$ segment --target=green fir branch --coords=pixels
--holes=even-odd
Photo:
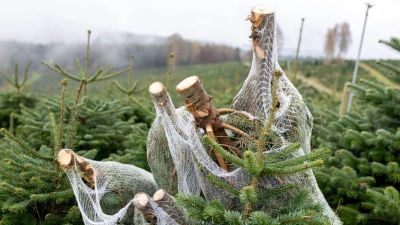
[[[293,190],[295,187],[295,183],[291,182],[293,183],[283,184],[283,185],[276,188],[270,189],[265,191],[258,194],[258,202],[263,203],[267,202],[271,199],[278,196],[283,193],[287,193],[289,190]]]
[[[31,60],[30,60],[27,65],[25,69],[24,75],[22,83],[17,86],[22,87],[25,85],[25,84],[27,80],[29,68],[33,61]]]
[[[127,68],[122,70],[121,70],[114,73],[113,74],[105,75],[95,80],[99,81],[109,79],[117,76],[124,73],[129,71],[129,68]]]
[[[59,72],[60,70],[60,74],[61,74],[76,81],[80,81],[81,79],[77,76],[73,75],[69,73],[60,66],[61,65],[55,64],[54,67],[58,69]]]
[[[19,79],[18,68],[18,64],[15,64],[15,68],[13,77],[14,79],[14,84],[17,89],[21,88],[19,86]]]
[[[30,206],[33,202],[33,200],[29,199],[22,201],[6,207],[7,208],[3,208],[3,210],[7,210],[12,212],[21,213],[26,211],[28,206]]]
[[[213,200],[208,202],[203,210],[202,215],[205,220],[214,223],[218,223],[223,222],[224,217],[223,217],[225,210],[224,206],[220,201],[216,200]]]
[[[391,36],[390,40],[386,41],[388,40],[379,40],[379,44],[380,43],[384,44],[390,47],[395,50],[396,50],[400,52],[400,38],[392,37]]]
[[[265,165],[263,169],[262,173],[270,175],[289,174],[295,173],[298,172],[309,169],[315,167],[324,165],[323,164],[323,160],[314,160],[316,161],[306,162],[301,164],[283,168],[277,167],[267,166]]]
[[[85,76],[85,72],[84,72],[80,62],[78,58],[76,58],[76,61],[77,67],[81,77],[84,78]]]
[[[14,82],[10,80],[10,79],[5,73],[0,70],[0,74],[4,77],[7,82],[13,86],[15,86]]]
[[[73,115],[71,119],[71,123],[70,128],[68,140],[68,146],[67,144],[68,149],[72,149],[73,138],[74,128],[75,123],[77,116],[77,110],[80,97],[83,86],[86,81],[85,78],[83,78],[80,83],[80,85],[78,89],[73,110]]]
[[[36,201],[41,202],[45,202],[51,200],[56,200],[61,198],[66,199],[72,198],[74,195],[73,190],[71,189],[66,189],[68,190],[57,191],[49,193],[41,194],[33,194],[29,195],[29,198]]]
[[[389,63],[382,61],[378,61],[380,60],[376,61],[376,65],[377,64],[385,68],[398,75],[400,75],[400,69]]]
[[[245,204],[252,203],[256,203],[258,200],[258,196],[257,196],[255,188],[252,186],[244,186],[240,191],[239,198],[241,203]]]
[[[148,109],[142,104],[139,101],[132,97],[130,97],[130,100],[135,104],[141,109],[148,115],[155,118],[156,116],[156,114]]]
[[[263,169],[258,165],[257,160],[253,152],[248,150],[243,153],[243,162],[244,160],[243,168],[247,171],[252,175],[259,175]]]
[[[301,144],[297,142],[295,143],[291,143],[281,151],[280,152],[276,152],[269,154],[265,157],[264,158],[264,164],[274,163],[278,161],[284,160],[286,158],[290,155],[294,154],[301,146]]]
[[[302,164],[306,161],[309,161],[317,159],[330,155],[331,151],[327,148],[322,148],[312,151],[311,153],[285,160],[280,162],[272,163],[267,163],[263,164],[266,166],[273,167],[279,167],[283,168],[292,166]]]
[[[25,199],[30,195],[30,191],[27,191],[26,189],[12,185],[5,181],[4,181],[0,183],[0,188],[5,189],[9,192],[14,193],[18,196]]]
[[[208,135],[204,135],[202,139],[206,144],[210,145],[212,149],[213,149],[222,155],[223,157],[231,162],[243,167],[244,165],[244,160],[232,154],[224,149],[210,137]]]
[[[67,80],[64,78],[61,83],[62,85],[62,92],[61,101],[60,118],[58,128],[57,140],[56,147],[56,155],[61,150],[62,138],[63,127],[65,110],[65,99],[66,87],[68,84]]]
[[[53,160],[53,157],[45,156],[44,156],[40,154],[36,151],[32,149],[29,145],[18,138],[6,130],[7,129],[1,128],[0,131],[1,134],[8,137],[16,143],[23,149],[30,153],[32,155],[38,158],[46,160]]]
[[[125,93],[129,93],[129,91],[122,86],[118,81],[113,81],[113,82],[119,90]]]
[[[234,225],[242,225],[244,223],[243,219],[242,214],[237,211],[234,211],[226,210],[224,214],[224,218],[227,224]]]
[[[26,164],[22,166],[27,170],[34,170],[39,172],[43,174],[47,174],[49,176],[58,176],[61,174],[58,172],[46,169],[44,169],[38,166],[35,166],[29,163],[26,163]]]
[[[368,89],[371,88],[380,92],[381,93],[385,93],[386,86],[381,84],[377,82],[372,81],[363,79],[360,79],[360,83],[367,87]]]
[[[266,213],[261,211],[255,211],[251,213],[249,219],[248,218],[248,223],[256,225],[261,225],[265,224],[272,225],[278,225],[282,224],[280,223],[271,217]]]
[[[215,185],[228,192],[235,196],[239,196],[240,192],[241,191],[234,188],[218,177],[217,177],[211,173],[208,173],[206,177],[209,181],[213,182]]]
[[[34,184],[37,187],[43,190],[50,190],[54,188],[54,185],[53,184],[43,180],[38,177],[31,177],[30,179],[30,183]]]
[[[87,79],[87,83],[92,83],[90,82],[96,81],[99,76],[103,76],[105,74],[101,73],[104,71],[103,70],[101,67],[99,70],[95,72],[93,76]],[[111,71],[113,68],[114,67],[110,67],[109,70],[108,70],[104,73],[107,73],[107,71]],[[86,79],[85,77],[82,79]]]

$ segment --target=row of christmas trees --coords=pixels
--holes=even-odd
[[[331,111],[327,110],[321,113],[322,120],[314,125],[316,138],[319,145],[328,147],[334,152],[325,162],[325,167],[316,173],[320,188],[333,208],[340,204],[339,213],[341,219],[347,224],[400,224],[400,169],[399,165],[400,159],[400,89],[382,85],[376,82],[367,80],[360,80],[359,84],[351,85],[351,89],[357,97],[358,101],[354,111],[342,117]],[[383,61],[378,61],[377,64],[381,65],[381,71],[396,83],[400,82],[400,69]],[[387,41],[379,41],[394,50],[400,52],[400,39],[394,37]]]
[[[2,159],[0,163],[0,224],[83,224],[82,218],[69,182],[64,172],[55,160],[59,149],[66,147],[72,148],[86,158],[91,159],[122,162],[136,165],[145,169],[149,169],[146,159],[146,137],[154,115],[136,99],[131,96],[139,91],[137,85],[132,80],[132,73],[133,55],[130,68],[112,73],[113,67],[106,70],[99,69],[92,76],[88,76],[87,57],[84,69],[77,59],[78,75],[71,74],[57,64],[53,66],[43,62],[48,68],[69,79],[81,82],[78,91],[68,89],[68,81],[64,78],[59,86],[61,96],[38,96],[25,91],[25,86],[28,82],[29,62],[21,79],[18,73],[18,65],[15,66],[14,74],[10,77],[0,71],[0,75],[13,87],[13,91],[0,93],[0,116],[1,120],[0,155]],[[128,100],[119,100],[95,97],[86,94],[86,88],[96,81],[112,78],[130,70],[127,88],[115,81],[117,88],[126,94]],[[66,94],[67,90],[76,93],[76,99],[67,99]]]

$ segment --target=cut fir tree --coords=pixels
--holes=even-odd
[[[318,187],[311,168],[322,165],[322,158],[330,152],[324,148],[310,152],[310,144],[312,117],[299,93],[281,70],[277,61],[275,44],[275,13],[273,7],[261,5],[253,8],[250,20],[252,24],[252,38],[254,49],[253,66],[241,90],[233,102],[230,110],[215,109],[211,103],[211,98],[203,88],[198,77],[189,77],[177,86],[177,90],[185,100],[186,107],[175,108],[165,87],[160,83],[155,83],[149,87],[157,115],[147,139],[148,161],[158,187],[165,190],[169,197],[177,194],[177,198],[167,197],[167,204],[158,201],[159,194],[150,197],[152,193],[138,193],[132,201],[127,204],[134,204],[143,217],[135,217],[135,223],[140,224],[266,224],[342,224],[325,200]],[[101,193],[113,190],[103,184],[104,180],[94,185],[94,190],[88,188],[78,175],[70,180],[80,192],[78,196],[86,194],[89,205],[80,208],[83,215],[91,215],[90,220],[86,220],[86,224],[111,224],[122,219],[126,212],[125,207],[108,218],[101,210]],[[113,177],[112,182],[121,183],[129,179],[121,176],[116,179],[111,174],[120,174],[129,168],[121,165],[111,170],[104,169],[95,178],[104,176]],[[101,165],[93,161],[91,165],[96,170]],[[227,112],[226,116],[221,116],[219,112]],[[179,209],[177,213],[170,208]]]

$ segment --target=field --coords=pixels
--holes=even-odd
[[[228,62],[224,63],[200,65],[181,66],[176,68],[172,71],[169,91],[176,106],[184,104],[174,89],[177,84],[185,78],[189,76],[195,75],[199,76],[204,86],[209,94],[215,97],[212,102],[218,107],[229,107],[231,101],[238,91],[246,78],[250,69],[249,65],[241,62]],[[299,61],[297,76],[299,81],[297,86],[304,99],[308,102],[314,102],[318,104],[327,98],[334,96],[333,101],[330,105],[338,106],[343,88],[346,82],[351,82],[355,63],[354,61],[346,61],[327,66],[322,60]],[[61,88],[60,82],[63,77],[49,70],[44,69],[43,71],[37,72],[32,75],[30,87],[30,92],[48,95],[59,95]],[[133,81],[138,83],[137,90],[143,90],[135,95],[136,98],[151,100],[146,88],[152,83],[158,81],[162,82],[167,86],[167,76],[168,68],[158,68],[154,69],[133,69]],[[374,61],[362,61],[358,71],[357,80],[362,79],[376,80],[385,84],[393,84],[381,75],[386,71],[379,70]],[[97,82],[94,86],[89,85],[88,94],[94,96],[112,98],[123,98],[123,93],[119,91],[113,83],[113,80]],[[69,81],[68,96],[74,96],[79,82]],[[129,73],[125,73],[116,78],[120,83],[126,86],[128,82]],[[291,74],[289,62],[280,62],[281,67],[288,76]]]
[[[236,62],[226,62],[214,64],[182,66],[176,67],[171,74],[171,79],[168,86],[168,68],[144,69],[133,69],[132,78],[133,82],[138,82],[134,93],[130,96],[142,103],[142,108],[131,101],[127,102],[127,94],[118,89],[114,82],[118,81],[123,87],[128,88],[130,77],[128,72],[109,80],[95,82],[87,84],[87,96],[82,98],[77,108],[77,119],[71,119],[79,82],[69,79],[66,88],[65,106],[60,108],[63,101],[61,97],[63,86],[60,81],[66,78],[46,68],[28,73],[28,85],[16,93],[12,86],[0,79],[0,84],[4,91],[0,92],[1,99],[0,118],[3,127],[14,133],[22,140],[28,143],[27,152],[33,152],[38,148],[50,155],[44,160],[39,160],[35,154],[30,155],[19,148],[9,139],[0,143],[0,147],[13,150],[2,152],[2,157],[7,160],[0,162],[0,167],[12,168],[1,178],[16,187],[22,183],[27,186],[26,196],[21,197],[8,189],[0,189],[0,194],[4,209],[2,218],[14,218],[13,210],[25,210],[22,203],[33,196],[51,196],[54,189],[67,194],[56,199],[46,198],[39,207],[40,215],[36,220],[41,222],[41,215],[54,214],[54,224],[61,224],[66,221],[74,221],[81,224],[81,217],[76,213],[74,218],[64,217],[67,212],[76,212],[77,208],[70,185],[54,160],[57,149],[68,140],[72,140],[71,149],[86,157],[100,161],[114,161],[135,165],[150,171],[151,164],[147,157],[148,152],[147,145],[149,129],[155,117],[152,103],[147,89],[152,82],[161,81],[168,88],[176,109],[184,103],[174,89],[178,83],[187,77],[194,75],[199,76],[207,93],[213,96],[213,105],[218,108],[229,107],[232,100],[240,89],[250,70],[250,63]],[[322,136],[317,132],[322,132],[319,128],[324,125],[323,113],[325,108],[338,113],[344,84],[352,80],[354,61],[348,61],[327,65],[320,60],[299,61],[296,86],[314,117],[314,136],[312,142],[313,149],[318,149]],[[384,75],[387,71],[379,69],[373,61],[362,61],[360,66],[357,80],[366,79],[393,85]],[[31,185],[32,180],[23,178],[19,182],[8,178],[14,176],[14,172],[22,174],[33,172],[29,162],[35,162],[36,171],[45,171],[46,175],[35,171],[35,176],[40,177],[46,185],[46,189],[41,188],[42,183]],[[288,77],[293,76],[289,62],[279,62]],[[15,154],[26,154],[26,159],[21,160],[21,164],[10,164],[9,158],[19,159]],[[55,121],[63,117],[61,112],[65,112],[64,128],[59,129]],[[338,193],[334,192],[329,200],[332,208],[336,205]],[[37,213],[29,208],[24,215],[30,220]],[[48,209],[45,205],[54,204],[59,201],[57,208]],[[95,71],[89,70],[89,79]],[[64,137],[64,141],[55,139],[55,137]],[[72,68],[68,73],[77,74]],[[397,65],[399,61],[391,61]],[[75,129],[71,126],[76,122]],[[338,149],[332,145],[332,150]],[[28,204],[37,204],[33,201]],[[123,201],[116,204],[125,204]],[[332,187],[327,183],[326,187]],[[329,192],[329,188],[323,191]]]

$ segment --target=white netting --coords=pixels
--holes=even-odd
[[[132,200],[135,194],[139,192],[144,192],[152,194],[158,189],[153,178],[152,174],[140,168],[131,165],[127,165],[115,162],[100,162],[82,158],[93,167],[95,188],[93,189],[86,184],[82,179],[80,169],[76,166],[72,169],[66,171],[72,187],[85,224],[90,225],[112,225],[123,221],[128,224],[134,221],[133,215]]]
[[[208,181],[205,177],[209,173],[221,178],[234,187],[239,189],[250,184],[247,173],[240,168],[229,172],[222,170],[209,156],[201,141],[201,133],[197,132],[194,123],[194,119],[188,112],[181,108],[174,112],[172,103],[169,98],[164,104],[158,104],[154,101],[157,112],[157,119],[153,126],[154,130],[162,128],[167,140],[171,156],[177,169],[190,167],[190,170],[178,172],[178,191],[198,194],[198,188],[192,191],[183,187],[193,188],[200,186],[203,194],[207,200],[217,199],[224,203],[225,207],[231,209],[241,208],[238,199]],[[272,99],[271,92],[272,78],[275,70],[281,70],[277,60],[275,29],[275,14],[265,15],[265,26],[253,29],[253,35],[259,47],[265,51],[264,57],[259,57],[264,53],[255,51],[252,64],[251,70],[242,88],[231,105],[233,109],[249,112],[255,112],[257,117],[266,119],[270,116]],[[300,156],[310,152],[310,141],[312,126],[312,116],[299,93],[283,73],[278,80],[278,88],[276,92],[279,104],[271,129],[275,135],[272,140],[275,144],[266,150],[265,154],[279,152],[290,143],[301,142],[301,147],[292,157]],[[334,219],[334,214],[319,189],[312,171],[308,170],[301,173],[276,177],[263,177],[260,183],[261,190],[266,190],[278,187],[289,182],[295,182],[297,187],[306,189],[311,192],[312,199],[324,206],[324,214]],[[263,206],[263,210],[270,211],[284,206],[290,193],[273,202]],[[151,138],[148,143],[150,149],[158,147],[153,143]],[[340,220],[336,219],[334,224],[340,224]]]
[[[209,181],[205,177],[210,173],[223,180],[234,188],[239,189],[250,184],[248,175],[241,167],[228,172],[220,168],[209,155],[201,140],[202,133],[194,124],[194,117],[183,107],[176,110],[168,94],[165,101],[161,103],[154,99],[157,117],[152,126],[147,140],[148,156],[149,163],[158,186],[166,190],[171,194],[181,192],[199,195],[200,191],[207,200],[217,199],[221,201],[227,209],[236,210],[243,208],[238,199]],[[155,183],[149,180],[141,182],[149,176],[143,173],[131,172],[137,170],[125,165],[104,164],[100,162],[89,161],[99,173],[94,191],[87,187],[80,177],[73,172],[67,172],[69,177],[86,224],[115,224],[128,212],[134,192],[140,192],[138,183]],[[275,16],[273,12],[265,16],[259,27],[253,26],[252,37],[256,47],[250,72],[242,88],[232,103],[232,108],[240,111],[253,112],[263,125],[268,122],[272,100],[271,92],[272,78],[275,70],[282,70],[277,62]],[[264,154],[272,154],[282,151],[289,143],[300,142],[302,148],[288,157],[296,157],[310,152],[310,141],[312,125],[312,117],[301,96],[283,73],[279,79],[276,93],[278,101],[278,108],[271,126],[271,145],[266,148]],[[297,187],[307,189],[310,193],[315,202],[321,203],[324,207],[325,215],[334,218],[334,214],[325,200],[317,185],[315,178],[311,169],[300,173],[272,177],[268,176],[261,178],[259,185],[260,190],[267,190],[281,186],[293,181]],[[115,209],[102,203],[109,193],[116,194],[115,187],[122,189],[130,185],[133,191],[124,196],[124,205]],[[276,198],[265,204],[258,209],[268,212],[284,207],[291,193]],[[152,212],[157,218],[157,224],[171,224],[175,223],[165,211],[157,206],[154,202],[150,201]],[[239,124],[235,124],[236,119],[232,116],[225,116],[223,120],[247,132],[253,129]],[[135,218],[137,224],[145,223],[144,218]],[[334,224],[341,224],[340,220],[336,218]],[[155,185],[144,192],[149,193],[149,189],[154,189]],[[172,175],[176,168],[176,178]],[[233,136],[232,132],[226,131]]]

